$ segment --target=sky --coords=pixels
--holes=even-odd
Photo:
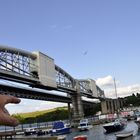
[[[117,86],[118,97],[123,97],[135,93],[140,92],[140,86],[139,71],[140,67],[139,63],[140,57],[139,53],[140,51],[140,7],[139,9],[140,1],[138,0],[133,1],[131,0],[26,0],[22,1],[16,0],[0,0],[0,44],[24,50],[31,52],[36,51],[42,52],[53,58],[56,64],[69,73],[73,77],[79,79],[85,79],[89,78],[94,79],[99,86],[104,90],[107,97],[115,97],[114,91],[113,82],[114,76],[116,80]],[[22,99],[20,105],[8,105],[7,107],[10,113],[23,112],[27,112],[27,107],[30,106],[28,111],[41,110],[63,105],[63,104],[41,101],[28,100]]]

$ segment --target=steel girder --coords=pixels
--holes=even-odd
[[[29,88],[31,89],[24,87],[17,87],[13,86],[5,85],[0,84],[0,94],[9,95],[15,96],[19,98],[24,98],[38,100],[52,101],[56,102],[71,103],[71,99],[69,97],[63,96],[58,95],[43,91],[41,91],[33,89]]]

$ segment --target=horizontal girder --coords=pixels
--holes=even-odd
[[[12,86],[1,84],[0,85],[0,94],[7,95],[15,96],[19,98],[23,98],[30,99],[39,100],[50,101],[57,102],[66,103],[70,103],[72,102],[70,97],[64,96],[57,94],[55,94],[47,92],[31,89]],[[94,102],[83,100],[83,102],[82,100],[83,104],[88,105],[88,104],[90,105],[94,103]]]

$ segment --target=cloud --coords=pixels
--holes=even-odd
[[[10,104],[6,105],[6,107],[8,110],[10,114],[19,113],[30,112],[44,110],[50,109],[62,106],[67,106],[67,104],[65,103],[61,103],[46,101],[35,100],[27,99],[21,99],[21,103],[17,104]]]
[[[121,86],[121,87],[119,86],[120,82],[121,81],[116,81],[116,86],[117,84],[116,88],[117,94],[115,91],[114,81],[113,77],[109,75],[110,76],[102,77],[104,78],[99,78],[96,80],[96,84],[99,85],[100,88],[104,90],[105,94],[105,96],[109,98],[124,97],[131,95],[134,93],[140,93],[140,84],[136,84],[125,86]]]
[[[102,78],[98,78],[96,81],[96,84],[102,87],[111,86],[114,84],[113,81],[112,75],[111,77],[110,75]]]
[[[117,93],[119,97],[124,97],[132,94],[133,93],[140,93],[140,84],[134,84],[136,85],[131,85],[124,87],[120,87],[117,89]]]
[[[117,90],[117,97],[124,97],[134,94],[132,93],[136,94],[134,93],[140,93],[140,85],[136,84],[137,85],[131,85],[123,87],[118,87]],[[116,94],[114,89],[113,88],[108,90],[106,89],[105,88],[105,93],[106,97],[111,98],[116,98]]]
[[[121,86],[120,88],[119,83],[121,82],[117,81],[116,84],[117,85],[116,88],[117,94],[115,91],[114,81],[112,76],[108,75],[110,76],[103,77],[105,78],[99,78],[96,80],[96,84],[99,85],[100,88],[104,90],[105,94],[106,97],[111,98],[116,98],[116,93],[117,95],[117,97],[125,97],[133,94],[134,93],[140,93],[140,84],[136,84],[125,86]]]

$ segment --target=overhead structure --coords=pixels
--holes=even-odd
[[[14,48],[13,48],[6,46],[0,46],[0,79],[4,79],[28,85],[31,87],[48,90],[54,90],[64,92],[70,95],[75,112],[75,117],[79,118],[83,116],[83,110],[81,96],[85,96],[89,98],[105,99],[104,91],[102,90],[97,86],[95,81],[91,79],[85,79],[79,80],[74,78],[64,70],[58,66],[54,63],[54,59],[47,55],[41,52],[29,52]]]
[[[40,52],[32,52],[32,53],[18,49],[5,46],[0,46],[0,78],[22,83],[28,84],[33,87],[45,88],[46,89],[53,89],[70,93],[76,92],[76,80],[78,79],[75,79],[69,74],[61,68],[54,63],[54,59]],[[104,93],[96,84],[94,80],[90,79],[85,79],[81,80],[78,80],[78,81],[80,87],[80,91],[83,95],[95,98],[105,98]]]

